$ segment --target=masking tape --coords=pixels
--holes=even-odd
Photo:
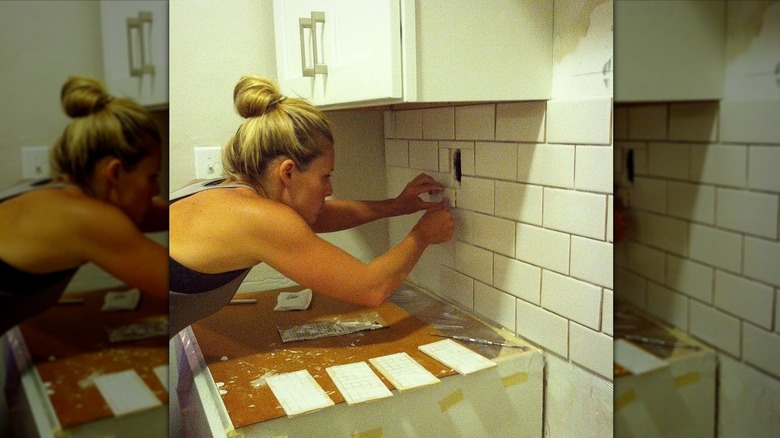
[[[446,411],[456,404],[462,401],[464,398],[462,390],[458,389],[449,395],[439,401],[440,408],[442,413]]]
[[[685,374],[681,376],[674,378],[675,384],[678,388],[691,384],[698,382],[700,379],[700,372],[690,372],[692,373]]]
[[[621,395],[615,399],[614,405],[615,411],[617,411],[633,402],[636,398],[636,394],[633,388],[627,392]]]
[[[361,432],[353,433],[350,438],[381,438],[383,435],[383,429],[381,428],[377,428]]]
[[[526,382],[528,379],[528,373],[524,372],[519,372],[502,378],[501,380],[504,388],[512,386]]]

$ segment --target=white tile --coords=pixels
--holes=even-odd
[[[654,176],[680,180],[687,180],[689,176],[689,167],[690,158],[689,148],[694,146],[683,143],[650,143],[648,149],[648,165],[647,174]]]
[[[557,99],[547,100],[547,143],[554,143],[598,144],[605,145],[611,144],[611,136],[612,132],[611,121],[612,99],[608,98]]]
[[[742,237],[738,234],[734,233],[696,224],[690,224],[690,258],[717,267],[733,272],[740,272],[740,268],[742,251]]]
[[[491,284],[493,280],[493,253],[484,249],[460,242],[455,242],[455,266],[458,271],[473,278],[486,283]]]
[[[551,271],[543,270],[542,275],[541,303],[543,307],[557,314],[596,330],[600,330],[601,308],[601,288]]]
[[[686,141],[711,142],[717,141],[718,135],[718,102],[701,102],[689,103],[674,103],[669,106],[669,140]]]
[[[609,288],[613,288],[613,245],[607,242],[590,239],[577,236],[572,236],[571,241],[571,276],[577,278],[599,285]]]
[[[515,253],[515,222],[495,217],[478,214],[474,216],[474,226],[475,230],[474,235],[474,244],[509,257],[514,257]]]
[[[455,138],[455,130],[454,107],[443,107],[439,108],[423,109],[423,138],[437,140],[451,140]]]
[[[461,151],[461,169],[462,175],[468,175],[472,176],[475,175],[475,154],[474,149],[465,149]]]
[[[648,312],[674,326],[679,327],[685,330],[688,326],[688,304],[689,300],[683,295],[652,282],[648,282],[648,304],[647,308]]]
[[[518,149],[518,181],[527,183],[567,188],[574,188],[575,152],[575,147],[571,145],[525,144],[521,144]]]
[[[599,374],[611,380],[613,377],[613,337],[592,330],[575,323],[570,323],[570,359]]]
[[[767,329],[772,329],[774,291],[772,287],[721,271],[716,271],[715,280],[715,306],[726,312],[739,317]]]
[[[461,181],[461,185],[458,191],[457,206],[461,208],[472,210],[492,215],[494,206],[494,181],[490,179],[475,178],[464,176]]]
[[[385,140],[385,162],[387,166],[405,167],[409,167],[409,154],[408,141],[404,140]]]
[[[541,268],[524,263],[518,260],[496,254],[494,258],[493,286],[531,303],[540,305],[541,281]]]
[[[519,299],[516,302],[517,312],[516,323],[518,336],[524,337],[537,344],[555,353],[564,357],[568,357],[568,320],[545,310],[542,308]]]
[[[615,199],[613,195],[608,196],[607,209],[607,225],[606,234],[608,242],[614,242],[614,225],[613,227],[614,219],[614,213]]]
[[[720,227],[773,239],[777,238],[778,224],[778,196],[774,195],[730,189],[717,189],[716,194],[717,199],[716,224]]]
[[[709,224],[714,224],[715,216],[715,188],[711,186],[696,184],[684,183],[668,181],[668,215],[690,220],[696,222],[701,222]]]
[[[476,281],[475,285],[474,310],[479,314],[500,326],[514,331],[515,327],[516,308],[515,305],[517,299],[513,296]]]
[[[545,115],[546,105],[545,101],[531,101],[527,102],[521,102],[497,104],[496,109],[496,140],[503,141],[532,142],[541,143],[545,141]]]
[[[633,152],[634,167],[636,175],[648,175],[648,147],[646,142],[621,142],[616,145],[627,150],[632,150]]]
[[[444,148],[439,148],[439,172],[449,173],[451,168],[450,164],[452,159],[451,156],[451,150]]]
[[[470,150],[474,150],[475,146],[475,141],[439,141],[439,147],[442,148],[453,149]]]
[[[766,331],[748,324],[744,324],[743,327],[744,332],[743,336],[744,344],[744,357],[746,361],[772,374],[777,378],[780,378],[780,344],[780,335]]]
[[[665,282],[665,253],[659,250],[651,248],[642,244],[628,242],[628,250],[629,268],[634,272],[638,273],[642,276],[660,283]]]
[[[666,284],[669,288],[683,293],[702,302],[709,303],[713,303],[713,289],[714,269],[685,258],[677,257],[668,253],[666,259],[667,275]]]
[[[395,112],[391,111],[383,111],[384,131],[384,139],[391,139],[395,137]]]
[[[623,140],[628,139],[628,107],[624,105],[615,105],[613,109],[613,135],[616,140]]]
[[[734,356],[740,357],[741,334],[739,319],[735,318],[715,309],[692,300],[690,303],[690,333],[696,337],[701,339],[711,345]]]
[[[438,151],[438,147],[436,141],[409,141],[409,166],[414,169],[432,171],[438,171],[439,158]]]
[[[612,290],[604,289],[603,292],[602,304],[601,331],[608,335],[613,336],[614,310],[614,294]]]
[[[753,189],[770,191],[775,193],[780,192],[780,172],[777,171],[780,169],[780,147],[774,146],[750,146],[748,149],[748,160],[749,164],[748,177],[748,187]]]
[[[575,188],[579,190],[591,191],[605,193],[612,193],[613,189],[613,146],[576,146],[575,167]]]
[[[395,111],[395,137],[401,139],[422,139],[422,110],[405,110],[401,111]]]
[[[570,236],[571,235],[530,225],[522,224],[517,224],[517,239],[516,248],[517,254],[516,258],[531,264],[565,274],[569,274]]]
[[[727,145],[696,145],[691,145],[690,176],[690,181],[736,187],[746,187],[747,146]]]
[[[744,275],[776,286],[780,286],[780,252],[780,243],[766,240],[749,237],[745,237]]]
[[[775,330],[779,335],[780,333],[780,290],[779,288],[776,292],[775,307],[775,323],[774,321]]]
[[[544,197],[543,224],[547,228],[598,239],[606,239],[606,196],[601,194],[594,194],[560,189],[544,188]]]
[[[456,139],[461,140],[485,140],[490,141],[495,139],[495,104],[485,104],[481,105],[459,106],[455,107],[455,125]]]
[[[476,142],[475,147],[475,174],[478,176],[490,177],[496,179],[511,180],[515,180],[517,176],[517,169],[518,145],[514,143],[484,142]]]
[[[500,181],[495,181],[495,213],[497,216],[541,226],[542,224],[543,191],[542,187],[538,186]]]
[[[455,234],[454,238],[468,243],[474,244],[475,240],[475,230],[474,219],[478,214],[471,211],[460,208],[456,208],[451,210],[453,217],[455,228]]]
[[[780,100],[776,99],[740,101],[724,100],[720,102],[721,121],[720,130],[721,142],[750,143],[770,143],[777,144],[780,137],[780,124],[777,116],[780,112]]]
[[[615,298],[628,302],[640,309],[645,309],[647,304],[647,280],[642,277],[622,268],[617,268],[615,272]]]
[[[637,241],[680,255],[686,255],[688,248],[689,222],[662,215],[634,210],[633,213],[633,221],[629,224],[635,228],[629,231],[629,235],[633,235]]]
[[[634,185],[631,191],[631,207],[665,214],[667,206],[667,180],[655,178],[635,177]]]
[[[658,140],[667,138],[667,105],[663,104],[655,104],[651,105],[628,106],[628,138],[632,140]]]
[[[474,287],[474,280],[467,276],[446,268],[441,268],[441,293],[443,297],[464,307],[469,310],[473,310]]]

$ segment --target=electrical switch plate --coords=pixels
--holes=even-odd
[[[195,176],[199,179],[208,179],[220,177],[223,171],[221,157],[221,148],[217,146],[208,146],[204,147],[195,147]]]
[[[49,146],[26,146],[21,148],[22,160],[22,177],[27,179],[42,178],[50,176],[49,155]]]

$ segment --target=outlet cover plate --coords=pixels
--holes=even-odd
[[[221,157],[221,148],[217,146],[194,147],[195,155],[195,177],[198,179],[212,179],[222,176],[223,172]]]
[[[26,179],[30,179],[45,178],[50,176],[49,155],[49,146],[25,146],[21,148],[22,160],[22,177]]]

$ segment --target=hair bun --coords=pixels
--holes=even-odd
[[[234,105],[237,112],[244,118],[258,117],[271,110],[280,102],[284,99],[276,84],[265,78],[253,76],[244,76],[236,85],[234,89]]]
[[[94,79],[86,77],[76,76],[68,79],[61,89],[61,103],[67,115],[72,118],[85,117],[103,108],[112,98],[107,92],[101,83]]]

